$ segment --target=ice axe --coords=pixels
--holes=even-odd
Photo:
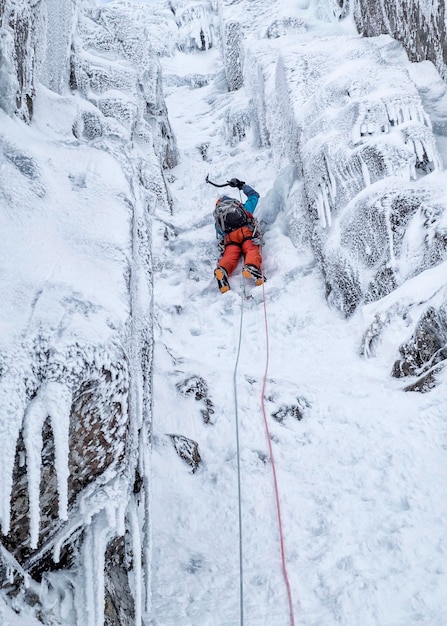
[[[224,184],[219,184],[215,183],[210,180],[209,179],[209,174],[207,174],[206,179],[205,177],[206,182],[216,187],[223,188],[221,187],[225,187],[229,185],[228,181]]]

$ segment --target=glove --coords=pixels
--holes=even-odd
[[[232,187],[236,187],[241,190],[242,190],[243,186],[245,183],[244,181],[240,181],[240,180],[236,178],[233,178],[229,181],[227,181],[230,186]]]

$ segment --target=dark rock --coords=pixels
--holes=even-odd
[[[288,404],[282,405],[279,409],[272,413],[272,417],[277,421],[282,424],[287,417],[291,417],[299,421],[301,421],[305,416],[306,411],[310,408],[310,404],[304,397],[298,397],[296,404]],[[273,397],[271,401],[276,401]]]
[[[419,320],[412,338],[399,348],[400,358],[395,361],[392,371],[392,375],[398,378],[410,376],[420,376],[427,373],[426,377],[415,383],[416,387],[430,388],[434,379],[432,375],[432,368],[447,360],[447,315],[444,309],[436,310],[431,306]]]
[[[200,410],[202,416],[203,422],[207,424],[213,422],[211,417],[214,413],[214,406],[208,395],[208,387],[204,379],[198,376],[193,376],[176,385],[177,390],[184,396],[194,396],[195,400],[203,403],[205,407]]]
[[[135,610],[131,590],[129,585],[128,572],[131,567],[126,551],[125,541],[124,537],[116,537],[108,546],[105,555],[105,605],[104,626],[133,626],[135,618]]]
[[[195,473],[199,467],[202,461],[197,442],[181,435],[170,434],[169,436],[174,446],[177,453],[192,469],[192,473]]]
[[[203,378],[197,376],[193,376],[176,385],[177,390],[183,395],[188,396],[193,395],[197,401],[201,400],[207,397],[208,389],[207,385]]]
[[[372,2],[368,0],[351,0],[353,8],[354,18],[360,33],[366,36],[371,37],[386,33],[402,43],[407,51],[410,61],[415,62],[426,60],[432,61],[442,75],[446,75],[447,55],[447,43],[445,13],[445,2],[438,2],[429,20],[422,6],[423,0],[400,0],[399,4],[392,0],[384,0],[380,2]]]
[[[225,69],[226,78],[229,91],[235,91],[241,88],[243,84],[243,56],[242,29],[239,22],[228,22],[225,24],[224,39],[224,47]]]
[[[436,387],[438,383],[437,375],[444,369],[445,365],[443,362],[428,372],[413,383],[405,387],[403,391],[409,392],[413,392],[426,393],[430,391]]]

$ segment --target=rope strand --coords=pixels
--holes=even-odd
[[[272,445],[271,440],[270,432],[268,424],[265,403],[265,393],[269,362],[269,337],[267,311],[265,293],[265,284],[263,281],[263,301],[265,328],[266,344],[266,359],[261,396],[261,404],[264,421],[268,443],[271,461],[274,484],[278,523],[282,564],[282,568],[284,579],[286,585],[289,608],[290,616],[290,622],[291,626],[295,625],[293,609],[293,605],[291,588],[287,570],[285,554],[284,540],[281,511],[279,496],[279,491]]]
[[[262,283],[263,291],[263,300],[266,346],[266,357],[261,396],[261,405],[271,461],[275,493],[282,565],[282,570],[287,592],[291,626],[295,626],[292,595],[287,569],[285,553],[285,546],[277,477],[273,451],[265,404],[265,394],[269,363],[269,335],[265,291],[265,283]],[[240,455],[239,419],[238,410],[237,383],[237,373],[241,349],[243,324],[244,296],[244,288],[241,276],[241,308],[239,334],[236,358],[233,375],[233,385],[234,397],[237,463],[238,503],[239,535],[239,584],[240,606],[240,626],[244,626],[244,595],[243,572],[243,540],[242,517],[242,501]]]
[[[233,376],[234,403],[235,409],[236,442],[237,452],[237,468],[238,490],[238,506],[239,528],[239,566],[240,588],[240,625],[243,626],[244,622],[244,611],[243,596],[244,592],[243,581],[243,545],[242,522],[242,507],[241,484],[240,455],[239,426],[237,388],[237,374],[242,338],[244,298],[243,297],[243,286],[241,277],[241,309],[239,335],[237,353]]]

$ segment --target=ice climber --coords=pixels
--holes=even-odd
[[[237,266],[240,256],[243,255],[244,263],[242,270],[243,276],[254,280],[257,285],[261,285],[265,279],[261,267],[262,263],[261,248],[261,235],[256,219],[252,216],[258,202],[259,195],[252,187],[236,178],[232,178],[227,184],[242,191],[247,197],[246,203],[242,203],[236,199],[225,195],[219,197],[216,202],[216,207],[214,211],[215,224],[219,247],[222,253],[214,272],[220,291],[225,294],[230,288],[228,279]]]

